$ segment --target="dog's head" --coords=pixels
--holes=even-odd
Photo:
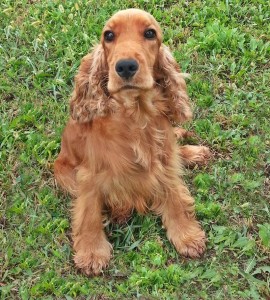
[[[103,30],[100,44],[96,46],[92,52],[83,58],[78,74],[75,80],[75,87],[71,101],[71,111],[72,117],[80,122],[87,122],[98,116],[103,116],[107,114],[109,99],[123,92],[127,95],[138,94],[151,90],[157,85],[161,88],[162,97],[167,99],[171,117],[173,120],[182,122],[191,118],[192,114],[190,108],[188,97],[186,93],[186,86],[178,65],[167,47],[162,44],[162,33],[159,25],[155,19],[150,14],[138,9],[128,9],[116,13],[106,24]]]

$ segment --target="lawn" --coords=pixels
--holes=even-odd
[[[270,172],[270,9],[268,0],[232,1],[160,1],[156,0],[142,1],[123,0],[107,1],[30,1],[2,0],[0,6],[0,110],[1,114],[0,135],[0,299],[191,299],[270,299],[270,210],[269,206]],[[208,145],[215,156],[209,165],[186,170],[185,180],[196,200],[196,212],[208,236],[207,250],[202,258],[194,260],[181,258],[167,240],[159,218],[151,215],[144,217],[136,215],[125,225],[107,225],[108,236],[114,247],[114,255],[108,268],[101,277],[88,278],[82,275],[74,268],[70,236],[70,215],[71,199],[56,186],[53,175],[53,163],[60,149],[61,133],[68,117],[68,104],[73,82],[80,60],[98,40],[105,21],[117,10],[130,7],[142,8],[152,13],[160,23],[164,32],[164,43],[171,48],[183,71],[192,74],[187,86],[194,108],[194,120],[185,126],[197,135],[188,142]]]

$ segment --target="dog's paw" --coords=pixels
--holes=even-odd
[[[206,241],[205,234],[202,230],[197,236],[194,236],[189,239],[185,239],[177,249],[180,254],[184,256],[194,258],[199,257],[204,253],[206,245],[205,246]]]
[[[205,146],[200,146],[200,148],[194,160],[196,163],[201,164],[205,164],[210,160],[212,156],[211,152],[209,148]]]
[[[179,149],[179,153],[182,160],[185,165],[192,166],[196,164],[203,165],[207,164],[209,160],[210,160],[212,156],[211,152],[209,148],[204,146],[191,145],[187,145],[185,146],[181,146]]]
[[[173,235],[170,235],[169,238],[175,247],[179,254],[183,255],[184,256],[193,258],[200,257],[203,253],[205,251],[206,245],[206,239],[205,232],[198,226],[200,225],[196,225],[183,230],[178,229],[180,230],[178,232],[174,232]]]
[[[93,275],[98,275],[108,266],[111,256],[111,252],[112,248],[111,244],[107,241],[106,240],[96,244],[95,246],[93,243],[89,249],[80,249],[75,253],[74,260],[76,267],[81,270],[84,274],[88,276]]]

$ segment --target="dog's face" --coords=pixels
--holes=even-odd
[[[181,122],[191,119],[192,114],[184,80],[179,67],[168,47],[162,44],[162,35],[161,30],[156,20],[150,14],[138,9],[128,9],[116,13],[105,25],[101,38],[101,43],[95,46],[92,52],[88,54],[82,59],[78,74],[75,79],[75,86],[70,105],[72,118],[80,122],[88,122],[98,117],[103,117],[118,109],[114,105],[115,101],[107,101],[112,98],[120,104],[125,104],[130,103],[131,107],[137,99],[142,100],[141,95],[159,93],[161,98],[166,98],[166,114],[170,120]]]
[[[101,40],[105,53],[106,59],[108,66],[108,89],[111,94],[117,93],[123,90],[148,90],[152,88],[154,84],[154,67],[158,57],[159,50],[162,40],[162,35],[160,27],[154,18],[149,14],[137,9],[130,9],[125,11],[121,11],[115,14],[106,24],[103,30]]]

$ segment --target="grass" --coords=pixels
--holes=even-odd
[[[102,1],[30,1],[2,0],[0,6],[0,108],[1,114],[0,137],[0,179],[1,191],[0,222],[1,246],[0,299],[225,299],[269,299],[270,271],[269,255],[270,251],[269,195],[270,181],[270,130],[269,126],[270,112],[270,63],[270,13],[268,1],[261,0],[207,1],[134,1],[130,0]],[[81,58],[98,39],[104,23],[112,13],[127,7],[139,7],[151,12],[161,24],[164,31],[164,42],[170,46],[183,71],[191,73],[193,78],[188,82],[189,93],[194,104],[195,120],[186,126],[199,136],[190,142],[209,145],[215,154],[215,159],[206,167],[187,170],[185,179],[196,199],[197,214],[208,236],[207,250],[202,259],[192,260],[181,258],[167,240],[159,219],[150,215],[143,217],[135,215],[129,223],[122,226],[109,225],[107,229],[110,241],[114,244],[114,255],[109,267],[101,277],[87,278],[77,272],[73,266],[70,236],[70,199],[55,186],[52,170],[52,165],[60,148],[60,136],[68,116],[68,99],[72,89],[72,82]]]

